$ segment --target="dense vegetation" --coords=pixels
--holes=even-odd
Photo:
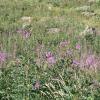
[[[0,100],[100,100],[100,41],[100,0],[0,0]]]

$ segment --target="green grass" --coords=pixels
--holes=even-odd
[[[96,55],[98,59],[100,55],[100,1],[89,4],[88,0],[0,0],[0,51],[8,53],[9,56],[6,61],[2,63],[0,61],[0,100],[100,100],[100,67],[96,70],[92,70],[87,68],[85,69],[81,69],[80,66],[72,66],[72,60],[80,58],[80,56],[84,56],[85,52],[89,52]],[[46,62],[45,53],[49,51],[52,52],[57,60],[55,64],[51,66]],[[87,25],[96,28],[97,32],[96,36],[92,35],[88,35],[88,31],[86,36],[80,36],[80,33],[84,31]],[[90,6],[89,11],[97,14],[93,16],[88,16],[82,15],[83,10],[77,10],[78,7],[82,7],[85,6]],[[19,29],[28,30],[30,31],[31,35],[29,38],[23,38],[21,34],[17,32]],[[66,40],[70,41],[67,47],[61,48],[59,46],[60,43]],[[73,49],[73,55],[71,56],[63,57],[68,49]],[[22,21],[21,18],[25,16],[32,18],[30,23]],[[80,43],[82,47],[80,54],[75,48],[76,43]],[[35,89],[33,88],[37,81],[41,82],[40,83],[40,89]],[[51,32],[56,29],[61,31],[55,32]],[[28,24],[24,27],[23,29],[23,24]]]

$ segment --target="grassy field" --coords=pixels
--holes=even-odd
[[[0,0],[0,100],[100,100],[100,0]]]

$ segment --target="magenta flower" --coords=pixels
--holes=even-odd
[[[7,54],[3,52],[0,52],[0,62],[4,62],[6,60],[7,56]]]
[[[16,31],[21,34],[23,38],[28,38],[30,36],[30,32],[26,30],[22,30],[24,29]]]
[[[87,66],[94,65],[95,64],[95,60],[94,55],[91,55],[87,57],[86,60],[86,64]]]
[[[80,44],[76,44],[76,49],[78,50],[82,49],[81,48]]]
[[[51,52],[47,52],[46,55],[47,62],[50,64],[55,64],[56,62],[55,58]]]

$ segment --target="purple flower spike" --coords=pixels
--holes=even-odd
[[[51,52],[47,52],[46,55],[47,62],[50,64],[55,64],[56,62],[55,58]]]
[[[93,55],[91,55],[87,57],[86,61],[86,65],[89,66],[95,64],[95,59]]]
[[[80,44],[76,44],[76,49],[78,50],[82,49],[81,48]]]
[[[53,56],[51,52],[46,52],[46,58],[52,57]]]
[[[0,52],[0,62],[4,62],[6,60],[7,56],[7,54],[3,52]]]

